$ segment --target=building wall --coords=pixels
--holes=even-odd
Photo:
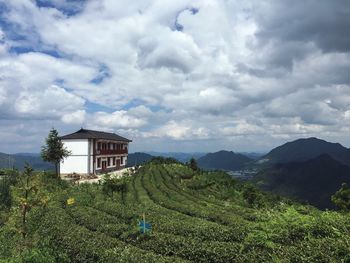
[[[63,143],[66,148],[70,151],[71,151],[71,155],[62,162],[61,161],[60,168],[60,173],[63,174],[67,174],[75,172],[75,173],[86,174],[90,173],[89,168],[90,165],[88,164],[90,160],[89,155],[89,143],[88,139],[77,139],[73,140],[62,140]],[[92,167],[90,167],[91,171]]]
[[[94,156],[93,158],[94,150],[94,146],[93,139],[89,140],[89,150],[90,148],[89,156],[91,156],[90,160],[89,158],[90,164],[90,166],[89,173],[93,174],[94,172]]]

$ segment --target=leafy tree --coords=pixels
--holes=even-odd
[[[194,171],[198,171],[199,170],[196,160],[192,157],[189,162],[188,166]]]
[[[343,183],[341,187],[331,198],[332,202],[336,205],[335,206],[341,210],[346,211],[350,211],[350,190],[349,186],[345,183]]]
[[[127,189],[127,181],[126,177],[122,177],[121,179],[117,178],[111,178],[110,175],[106,175],[103,180],[102,191],[106,194],[111,194],[112,199],[113,197],[113,193],[116,192],[125,193]]]
[[[44,161],[45,161],[53,163],[55,166],[55,172],[57,177],[59,177],[58,164],[65,158],[67,157],[72,153],[66,149],[58,135],[58,133],[56,129],[52,128],[49,133],[47,138],[46,139],[46,143],[43,147],[42,145],[41,156]]]
[[[12,185],[16,184],[17,174],[18,172],[15,170],[9,169],[7,170],[0,170],[0,211],[1,209],[10,208],[11,206],[12,202],[11,189],[10,191],[11,185]]]
[[[35,173],[32,167],[27,163],[26,164],[24,170],[18,177],[17,182],[11,189],[11,193],[13,197],[13,207],[19,208],[19,216],[13,217],[15,218],[14,222],[16,227],[22,235],[23,239],[27,237],[29,232],[28,225],[28,216],[34,207],[37,212],[39,208],[47,208],[47,206],[49,199],[48,193],[46,188],[43,184],[43,173]],[[44,211],[46,210],[39,210]]]
[[[159,156],[155,157],[150,160],[150,163],[155,164],[182,164],[179,161],[171,157],[166,158]]]
[[[250,207],[262,207],[264,204],[263,196],[262,195],[255,187],[251,185],[246,185],[242,193],[243,198],[244,198]]]

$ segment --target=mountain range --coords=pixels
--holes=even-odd
[[[331,197],[341,186],[343,182],[350,184],[350,166],[345,165],[334,159],[329,154],[322,154],[317,157],[305,161],[297,162],[281,163],[275,164],[259,173],[254,179],[254,180],[259,187],[265,190],[271,191],[277,194],[295,198],[309,203],[321,209],[334,207],[331,201]]]
[[[42,161],[40,154],[32,153],[22,153],[12,154],[0,153],[0,168],[14,168],[19,170],[23,170],[25,166],[26,163],[30,164],[34,169],[39,170],[53,170],[54,166],[50,163]]]
[[[134,152],[136,153],[132,153],[128,154],[128,158],[127,165],[129,167],[143,164],[144,163],[151,160],[151,159],[155,157],[149,154],[141,152]]]
[[[235,153],[231,151],[226,151],[222,150],[214,153],[209,153],[204,156],[200,157],[197,161],[198,166],[201,168],[210,170],[214,170],[216,169],[232,171],[235,170],[239,170],[245,167],[245,165],[254,160],[242,154]]]
[[[265,155],[259,158],[259,154],[252,154],[250,159],[247,155],[230,151],[220,151],[212,153],[169,153],[152,152],[146,153],[138,152],[129,154],[128,161],[129,166],[146,162],[157,156],[171,157],[183,162],[187,162],[192,157],[196,159],[199,167],[209,170],[220,170],[233,171],[245,169],[254,168],[258,170],[258,172],[252,181],[263,189],[294,198],[307,202],[320,208],[332,208],[331,197],[340,187],[343,182],[350,184],[350,150],[338,143],[333,143],[313,137],[300,139],[286,143],[273,149]],[[9,155],[4,153],[0,153],[0,168],[14,167],[18,169],[22,170],[26,161],[35,168],[33,169],[43,170],[54,169],[50,163],[43,162],[39,154],[27,153],[22,153]]]
[[[157,152],[152,151],[148,152],[145,152],[145,153],[155,157],[158,156],[169,158],[167,157],[173,158],[179,161],[184,163],[188,162],[191,158],[197,159],[207,154],[203,152],[200,152],[187,153],[183,152]]]
[[[270,163],[283,163],[304,161],[315,158],[322,154],[327,154],[336,160],[346,165],[350,165],[350,150],[338,143],[332,143],[316,138],[312,137],[310,138],[300,139],[290,142],[284,144],[271,150],[268,154],[262,157],[262,159]]]

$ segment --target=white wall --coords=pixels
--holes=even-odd
[[[71,155],[88,155],[88,139],[75,139],[73,140],[62,140],[63,143],[66,148],[70,151],[71,151]]]
[[[87,167],[88,160],[88,156],[70,156],[64,160],[60,165],[60,173],[63,174],[67,174],[75,172],[76,173],[87,174],[88,172],[88,165]]]
[[[88,139],[76,139],[74,140],[62,140],[64,147],[66,147],[71,153],[71,155],[64,159],[64,160],[60,165],[60,173],[63,174],[74,173],[72,172],[85,174],[89,173],[88,168],[88,160],[89,162],[88,153],[88,148],[89,146]]]

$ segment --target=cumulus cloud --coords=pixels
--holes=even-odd
[[[75,125],[84,123],[86,115],[86,114],[85,110],[79,110],[65,114],[61,117],[62,122],[66,123],[67,124],[75,124]]]
[[[146,124],[147,123],[147,119],[143,118],[139,118],[139,117],[128,114],[128,112],[124,110],[119,110],[121,111],[116,111],[112,113],[98,112],[94,113],[90,118],[90,122],[89,125],[93,125],[97,127],[103,127],[108,129],[131,128],[138,128]]]
[[[259,1],[189,0],[170,1],[156,0],[119,1],[109,0],[74,1],[38,1],[17,0],[4,3],[6,12],[0,12],[0,119],[16,130],[21,125],[28,128],[34,122],[41,122],[44,127],[57,126],[63,134],[81,126],[119,132],[134,139],[135,150],[150,150],[157,144],[158,149],[195,151],[225,148],[234,150],[267,149],[285,140],[303,136],[318,136],[350,145],[348,137],[350,98],[350,44],[349,40],[350,12],[346,0],[326,1],[307,0],[303,2]],[[33,131],[38,138],[43,135],[38,131]]]

